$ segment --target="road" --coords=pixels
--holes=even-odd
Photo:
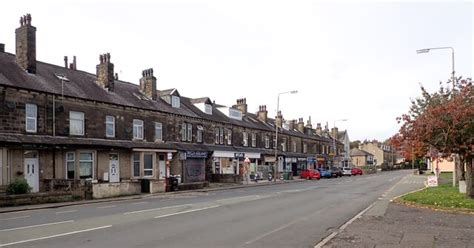
[[[92,204],[0,214],[0,247],[149,247],[312,247],[332,232],[393,188],[409,171],[395,171],[369,175],[319,180],[217,191],[160,195],[140,199]]]

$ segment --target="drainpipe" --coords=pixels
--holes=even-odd
[[[55,137],[55,96],[54,94],[52,95],[53,103],[52,118],[53,118],[52,123],[52,136]]]

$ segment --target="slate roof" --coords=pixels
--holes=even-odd
[[[357,149],[358,148],[354,148],[350,150],[350,156],[374,156],[374,155],[370,153],[363,150]]]
[[[17,134],[7,133],[0,133],[0,139],[3,143],[8,144],[14,144],[18,145],[27,144],[33,144],[43,146],[74,146],[78,145],[82,147],[87,146],[96,147],[101,146],[106,147],[125,148],[129,149],[134,148],[142,148],[165,149],[176,149],[177,147],[170,143],[162,143],[138,141],[126,140],[103,139],[79,137],[40,135]]]
[[[24,72],[16,62],[15,55],[7,53],[0,53],[0,85],[5,85],[13,87],[61,95],[61,80],[54,74],[63,74],[69,81],[64,83],[64,96],[67,96],[100,102],[163,112],[192,117],[199,117],[186,107],[177,108],[173,108],[167,103],[161,99],[154,101],[147,99],[139,90],[138,85],[118,80],[114,80],[114,91],[111,92],[103,88],[96,83],[96,75],[84,71],[67,69],[63,67],[49,64],[38,61],[36,74],[31,74]]]
[[[12,87],[59,95],[63,94],[66,96],[88,100],[161,112],[225,123],[255,129],[274,132],[274,119],[268,118],[266,123],[259,120],[255,114],[251,113],[244,114],[242,120],[238,120],[230,118],[216,108],[224,106],[213,103],[212,105],[213,111],[212,115],[205,114],[201,110],[194,106],[194,103],[203,102],[211,102],[208,97],[193,99],[181,96],[181,104],[180,108],[173,108],[166,102],[160,98],[155,101],[148,98],[141,93],[139,89],[139,85],[119,80],[114,80],[114,89],[112,92],[99,86],[96,82],[97,78],[96,75],[80,70],[72,70],[64,67],[37,61],[37,69],[36,74],[30,74],[25,72],[16,62],[16,58],[14,54],[6,53],[0,53],[0,85],[4,85]],[[298,137],[330,142],[331,139],[316,135],[310,135],[302,133],[296,130],[287,130],[283,129],[281,133]],[[157,91],[160,96],[172,94],[179,94],[175,88]],[[56,75],[59,73],[69,80],[62,82]],[[62,91],[62,83],[65,89]]]

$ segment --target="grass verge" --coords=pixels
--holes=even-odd
[[[443,173],[440,175],[439,186],[437,187],[432,187],[416,192],[405,195],[398,199],[400,202],[410,204],[420,205],[434,208],[438,209],[451,210],[459,210],[471,212],[474,212],[474,199],[465,198],[465,194],[460,194],[457,187],[452,187],[452,174],[448,173]]]

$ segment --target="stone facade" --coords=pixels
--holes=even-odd
[[[0,80],[0,184],[4,186],[20,177],[33,179],[27,159],[33,159],[39,165],[34,173],[39,181],[39,191],[51,190],[50,185],[62,186],[67,189],[71,184],[88,185],[92,182],[92,196],[97,198],[136,193],[141,181],[150,180],[150,192],[163,192],[166,188],[167,178],[173,175],[180,177],[180,183],[202,185],[214,178],[225,178],[214,175],[218,160],[234,166],[232,181],[239,177],[244,163],[250,163],[255,174],[271,171],[273,165],[297,175],[301,169],[317,166],[315,160],[327,162],[332,140],[328,135],[317,134],[310,121],[305,125],[302,117],[289,128],[283,125],[284,120],[280,111],[276,119],[269,119],[265,104],[260,106],[256,114],[248,112],[246,98],[238,99],[236,105],[225,109],[206,98],[205,104],[209,111],[200,109],[198,100],[180,96],[176,89],[158,91],[153,69],[144,69],[138,85],[120,81],[114,75],[114,66],[110,60],[110,54],[101,55],[95,76],[76,70],[75,66],[63,68],[45,63],[37,64],[35,54],[35,29],[31,24],[31,16],[17,31],[17,55],[0,52],[0,65],[7,65],[12,67],[0,66],[0,73],[6,76],[6,83]],[[278,148],[277,155],[282,164],[276,165],[274,157],[274,146]],[[275,124],[280,127],[277,145],[275,145]],[[31,81],[26,73],[37,73]],[[19,65],[10,62],[14,59]],[[81,89],[87,89],[82,95]],[[338,148],[343,145],[337,142]]]

